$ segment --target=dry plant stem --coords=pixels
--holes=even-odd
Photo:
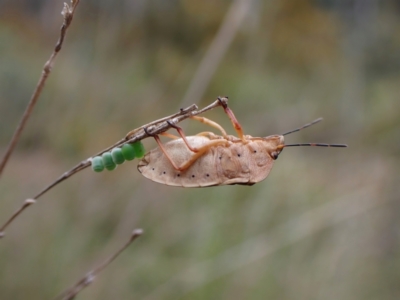
[[[3,226],[3,228],[5,228],[21,213],[24,209],[33,204],[36,202],[34,199],[26,199],[20,208],[15,212],[14,213],[7,221]],[[1,230],[0,233],[0,238],[4,236],[5,235],[4,231]]]
[[[102,271],[106,267],[113,261],[136,239],[143,234],[143,229],[135,229],[132,234],[130,238],[123,246],[107,259],[97,267],[91,271],[87,273],[84,277],[79,280],[71,287],[56,297],[55,299],[74,299],[79,292],[87,286],[93,282],[98,273]]]
[[[61,49],[67,30],[70,25],[72,21],[75,9],[79,3],[79,0],[71,0],[71,8],[64,2],[64,8],[62,12],[64,19],[59,39],[49,59],[45,64],[43,68],[42,74],[28,104],[26,109],[15,132],[14,133],[4,155],[4,156],[0,163],[0,177],[7,162],[13,151],[24,128],[28,119],[31,114],[34,107],[42,91],[46,81],[49,75],[54,64],[55,59],[58,53]]]
[[[100,155],[114,148],[127,143],[131,143],[137,141],[150,137],[156,134],[160,134],[168,130],[178,123],[192,116],[198,115],[219,106],[227,104],[228,99],[222,96],[221,100],[217,100],[200,110],[197,110],[197,105],[192,105],[184,109],[182,109],[177,113],[167,117],[151,122],[136,129],[128,133],[125,138],[121,139],[113,145],[101,151],[94,156]],[[19,215],[29,206],[34,203],[41,196],[58,184],[80,171],[90,166],[91,164],[91,158],[82,161],[70,170],[66,172],[32,198],[24,201],[21,207],[4,223],[0,229],[0,238],[4,236],[4,231],[12,222]]]

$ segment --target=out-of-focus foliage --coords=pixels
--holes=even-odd
[[[231,107],[247,133],[256,136],[284,132],[321,116],[326,119],[322,124],[287,137],[290,142],[318,142],[349,143],[348,149],[293,148],[284,150],[267,180],[252,187],[235,186],[194,189],[171,188],[153,183],[140,176],[134,162],[124,164],[115,171],[96,174],[86,170],[49,192],[13,224],[0,244],[0,299],[41,299],[53,297],[105,258],[127,239],[132,228],[142,227],[146,233],[139,239],[97,278],[93,285],[80,295],[84,299],[399,299],[400,261],[400,86],[400,8],[398,2],[373,0],[329,1],[255,0],[201,100],[199,106],[207,105],[219,95],[229,95]],[[77,163],[118,140],[131,129],[177,111],[194,74],[234,1],[183,1],[143,0],[97,1],[81,0],[67,38],[43,93],[13,156],[0,180],[1,199],[0,220],[4,221],[19,204]],[[0,154],[5,149],[57,39],[61,20],[62,1],[5,0],[0,3]],[[233,132],[222,109],[205,114]],[[186,122],[181,124],[189,135],[205,129],[203,125]],[[147,148],[156,147],[149,139],[145,144]]]

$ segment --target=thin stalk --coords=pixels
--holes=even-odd
[[[46,81],[51,72],[56,57],[62,47],[67,30],[72,22],[74,13],[76,8],[79,3],[79,0],[71,0],[71,8],[68,4],[64,3],[64,7],[62,11],[62,14],[64,18],[64,21],[60,31],[60,36],[54,49],[53,52],[48,60],[44,65],[43,70],[36,87],[34,91],[23,115],[14,133],[3,157],[0,163],[0,177],[13,151],[32,112],[34,107],[35,106],[44,87]]]
[[[96,276],[120,255],[130,244],[143,234],[143,229],[135,229],[132,233],[129,240],[119,249],[113,254],[103,262],[79,280],[72,286],[65,291],[59,294],[54,300],[61,299],[69,299],[67,300],[74,299],[77,295],[77,294],[94,281]]]

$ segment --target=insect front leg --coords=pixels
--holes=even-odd
[[[208,125],[217,129],[220,131],[221,131],[223,137],[226,137],[227,135],[226,131],[224,130],[222,126],[215,122],[209,119],[203,117],[195,116],[191,116],[190,118],[192,119]]]
[[[201,132],[195,135],[198,136],[204,136],[210,139],[211,140],[217,139],[221,139],[221,136],[217,135],[213,132],[205,131],[206,132]]]
[[[227,98],[224,98],[218,97],[218,99],[225,112],[228,116],[231,121],[234,128],[239,138],[245,143],[247,143],[247,141],[244,135],[242,127],[238,121],[237,120],[232,110],[228,107],[227,102]]]

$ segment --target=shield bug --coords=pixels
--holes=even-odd
[[[191,187],[202,187],[239,184],[244,185],[252,185],[265,179],[269,174],[274,162],[285,147],[302,146],[337,147],[348,147],[343,144],[327,144],[315,143],[293,144],[284,145],[284,136],[308,127],[322,120],[321,118],[294,130],[288,132],[281,135],[273,135],[265,137],[254,137],[244,134],[241,126],[227,104],[227,98],[218,98],[224,110],[230,119],[238,136],[227,135],[224,129],[218,124],[208,119],[196,116],[191,118],[218,129],[222,135],[217,135],[211,132],[202,132],[194,136],[185,136],[182,129],[175,125],[169,124],[179,132],[180,137],[164,134],[174,139],[162,145],[158,135],[153,135],[159,147],[148,152],[140,161],[138,165],[139,172],[147,178],[156,182],[172,186]]]

